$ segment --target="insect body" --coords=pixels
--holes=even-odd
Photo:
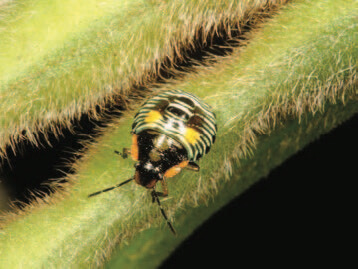
[[[131,152],[133,160],[138,161],[136,168],[135,181],[139,184],[152,189],[157,181],[162,181],[179,173],[181,169],[188,166],[194,170],[200,168],[194,162],[198,160],[205,154],[208,153],[215,140],[216,132],[216,123],[215,116],[208,106],[201,101],[196,97],[187,93],[175,90],[163,93],[151,99],[144,104],[136,115],[132,126],[133,142]]]
[[[210,151],[210,149],[215,140],[217,129],[215,115],[211,110],[209,106],[193,95],[188,93],[176,90],[166,92],[162,93],[150,99],[143,105],[135,116],[132,128],[132,144],[131,149],[123,149],[123,153],[116,152],[126,158],[129,152],[134,161],[136,161],[134,177],[113,187],[91,194],[93,196],[120,186],[134,179],[136,183],[152,190],[153,201],[157,201],[158,205],[161,205],[158,196],[167,196],[168,192],[165,180],[176,175],[184,168],[198,171],[199,167],[195,162]],[[161,182],[162,186],[162,192],[156,192],[155,187],[157,182]],[[161,209],[162,213],[173,232],[175,231],[167,219],[162,207]]]

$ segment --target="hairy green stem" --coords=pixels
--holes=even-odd
[[[42,201],[35,202],[18,216],[9,217],[0,233],[1,264],[6,268],[33,267],[92,267],[104,264],[116,248],[112,264],[129,268],[147,267],[151,268],[159,264],[173,248],[211,214],[235,196],[241,193],[271,169],[322,133],[326,132],[358,111],[357,102],[357,55],[358,27],[356,17],[358,6],[356,1],[344,1],[328,0],[323,2],[301,1],[288,7],[252,35],[248,46],[237,50],[229,57],[210,67],[202,67],[196,74],[188,75],[184,80],[157,90],[175,88],[194,93],[212,106],[217,116],[219,131],[216,143],[209,154],[200,161],[200,174],[184,171],[169,182],[169,197],[161,201],[179,236],[174,238],[160,215],[157,205],[151,203],[150,193],[142,187],[135,184],[127,184],[120,189],[88,199],[89,194],[124,181],[133,175],[133,161],[116,157],[113,152],[131,144],[130,128],[134,112],[129,112],[121,119],[105,129],[103,135],[88,149],[83,157],[75,166],[77,174],[68,177],[71,182],[66,193],[58,193]]]
[[[61,127],[71,128],[71,119],[80,117],[84,112],[96,119],[98,110],[121,97],[125,98],[135,85],[145,85],[158,75],[158,66],[165,61],[168,66],[176,63],[174,58],[182,59],[181,51],[192,47],[195,43],[206,42],[206,38],[200,41],[196,39],[200,32],[203,36],[213,35],[220,25],[224,25],[225,31],[230,34],[230,27],[238,28],[255,13],[261,12],[267,4],[284,3],[285,0],[263,0],[207,1],[202,0],[190,1],[177,0],[165,1],[123,0],[59,1],[28,0],[30,1],[12,1],[0,7],[0,106],[2,112],[0,116],[0,157],[5,154],[4,148],[9,145],[13,146],[16,141],[27,138],[36,145],[39,132],[61,134]]]

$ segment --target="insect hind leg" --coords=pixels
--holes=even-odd
[[[190,161],[186,167],[184,168],[192,171],[194,171],[198,172],[200,170],[200,166],[194,162]]]

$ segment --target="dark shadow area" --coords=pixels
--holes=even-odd
[[[209,65],[217,61],[222,57],[231,54],[234,48],[244,44],[247,39],[247,34],[254,27],[258,25],[259,20],[255,17],[255,21],[246,20],[244,25],[239,31],[236,26],[227,21],[227,26],[223,24],[216,29],[212,29],[210,34],[204,36],[204,30],[200,28],[193,46],[189,48],[180,48],[172,60],[168,58],[157,64],[157,73],[150,71],[143,76],[147,78],[142,84],[133,85],[131,93],[124,102],[121,95],[115,96],[107,102],[104,108],[97,110],[103,116],[98,120],[91,119],[86,113],[78,120],[74,120],[72,124],[73,131],[62,129],[62,135],[58,137],[53,134],[48,134],[48,141],[52,146],[48,145],[44,136],[40,134],[38,139],[41,146],[38,147],[25,140],[17,144],[14,150],[9,147],[6,151],[7,159],[0,159],[0,183],[8,193],[10,201],[19,201],[15,204],[21,206],[31,198],[31,193],[37,193],[37,197],[53,192],[48,184],[52,179],[62,183],[64,175],[71,173],[70,166],[77,158],[76,152],[81,151],[84,144],[89,142],[98,135],[96,126],[103,127],[114,118],[119,118],[130,102],[134,100],[139,101],[147,96],[149,87],[166,83],[168,79],[177,79],[189,72],[195,72],[195,67]],[[273,14],[265,10],[260,17],[262,19]],[[229,26],[231,30],[229,35],[226,30]]]
[[[263,268],[281,266],[285,268],[291,268],[296,266],[300,268],[315,267],[348,268],[357,263],[355,247],[357,240],[357,224],[356,216],[358,201],[357,188],[358,114],[352,119],[317,140],[289,159],[282,165],[272,171],[268,178],[259,182],[212,217],[191,236],[181,244],[172,256],[168,258],[160,268],[193,268],[197,266],[201,268]]]
[[[72,173],[69,164],[77,159],[76,152],[82,150],[85,142],[90,142],[97,136],[96,131],[96,127],[104,127],[106,121],[99,121],[95,122],[90,120],[87,115],[83,115],[81,120],[75,122],[72,131],[66,129],[62,129],[62,135],[56,136],[50,133],[47,138],[44,135],[40,133],[39,140],[39,146],[34,145],[26,140],[16,144],[15,154],[13,150],[9,147],[7,150],[8,160],[1,160],[0,178],[3,180],[2,184],[7,191],[10,201],[20,207],[27,203],[32,196],[31,193],[41,197],[45,194],[50,194],[52,191],[48,184],[52,180],[58,180],[58,183],[65,182],[62,178],[67,174]],[[51,145],[50,147],[46,141],[48,139]]]

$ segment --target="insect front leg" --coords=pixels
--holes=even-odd
[[[131,150],[128,148],[123,148],[122,153],[116,150],[113,152],[120,156],[124,159],[129,158],[127,157],[131,154]]]
[[[159,182],[161,182],[162,190],[162,192],[160,196],[164,197],[168,196],[168,188],[167,183],[165,177]]]
[[[153,190],[159,198],[160,197],[167,197],[168,195],[168,190],[167,183],[165,178],[162,178],[164,179],[160,181],[161,183],[162,188],[162,192],[157,192],[155,189]],[[152,201],[154,204],[155,200],[155,197],[153,196],[153,192],[152,193]]]

